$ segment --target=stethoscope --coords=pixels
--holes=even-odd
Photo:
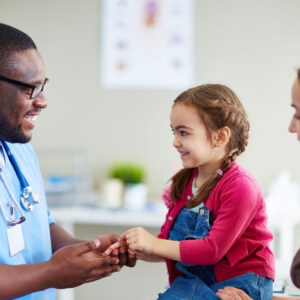
[[[34,206],[40,202],[38,194],[32,190],[32,188],[28,183],[26,179],[22,173],[17,163],[13,154],[7,144],[6,141],[2,140],[2,144],[13,167],[20,182],[21,186],[21,190],[20,201],[24,209],[31,212],[34,208]],[[0,203],[1,210],[6,220],[10,225],[14,225],[19,224],[25,221],[25,217],[21,208],[19,204],[14,195],[10,189],[4,177],[0,167],[0,176],[13,202],[9,202],[11,218],[7,217],[5,210],[1,202]],[[14,215],[14,207],[16,207],[20,214],[20,219],[13,219]]]

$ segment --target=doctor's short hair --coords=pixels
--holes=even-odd
[[[8,71],[13,68],[13,62],[11,58],[13,54],[24,51],[30,49],[37,49],[36,45],[30,37],[25,33],[20,30],[6,24],[0,23],[0,75],[5,76]]]

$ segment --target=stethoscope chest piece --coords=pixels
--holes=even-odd
[[[14,169],[18,178],[20,182],[22,193],[21,191],[20,201],[25,210],[31,211],[34,209],[34,205],[39,203],[40,201],[38,194],[32,190],[32,188],[28,183],[26,179],[22,173],[13,154],[5,140],[1,140],[3,146]]]
[[[31,186],[27,186],[25,187],[24,187],[22,192],[21,195],[20,200],[24,208],[29,211],[33,211],[34,207],[34,205],[39,203],[40,201],[38,194],[36,192],[32,191],[32,187]]]

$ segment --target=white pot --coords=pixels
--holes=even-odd
[[[117,208],[121,206],[123,197],[124,187],[123,182],[118,179],[109,179],[104,182],[103,189],[103,196],[104,204],[109,207],[112,208]]]
[[[137,184],[130,184],[126,185],[124,195],[124,206],[126,209],[133,210],[141,210],[145,207],[147,199],[147,188],[145,184],[141,183]]]

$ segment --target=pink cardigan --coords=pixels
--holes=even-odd
[[[260,188],[258,184],[251,174],[233,161],[231,168],[225,172],[223,176],[204,203],[213,215],[214,221],[209,233],[204,239],[188,240],[180,241],[180,251],[181,261],[186,264],[209,265],[215,265],[214,270],[215,275],[218,282],[249,272],[253,272],[259,275],[268,277],[274,280],[275,276],[275,266],[274,257],[269,245],[273,237],[271,233],[267,228],[267,218],[265,210],[265,202]],[[192,190],[192,182],[197,173],[197,168],[196,168],[191,179],[182,195],[181,199],[176,203],[170,201],[170,191],[165,191],[163,197],[167,202],[169,210],[166,216],[166,220],[162,227],[158,237],[164,239],[168,239],[169,232],[180,210],[185,206],[188,197],[193,197]],[[176,261],[166,259],[167,266],[170,284],[179,274],[175,267]]]

